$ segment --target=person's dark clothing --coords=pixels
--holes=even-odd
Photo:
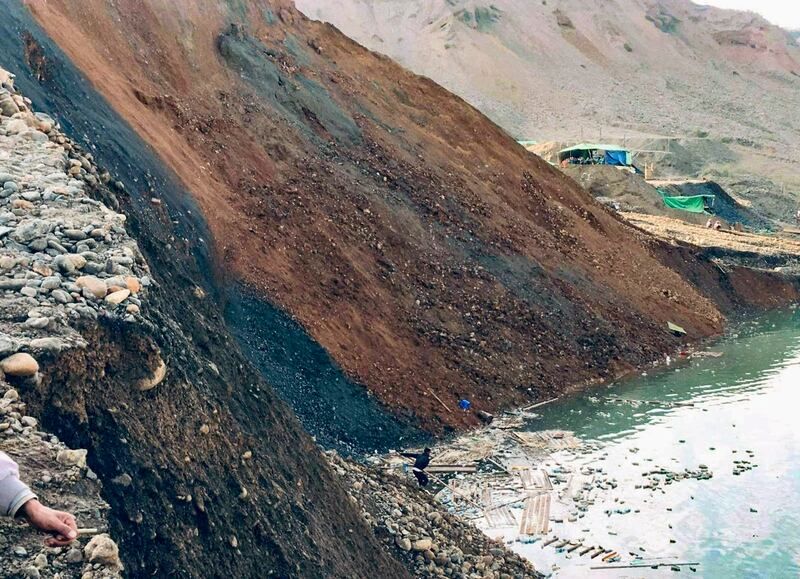
[[[401,453],[402,456],[409,458],[416,459],[413,466],[418,469],[423,470],[430,464],[430,454],[422,453],[417,454],[415,453]]]
[[[425,486],[429,483],[429,479],[424,470],[430,463],[430,453],[401,453],[403,457],[411,458],[415,460],[412,471],[420,486]]]
[[[412,471],[414,475],[418,481],[419,485],[423,487],[429,483],[429,478],[425,472],[414,467]]]

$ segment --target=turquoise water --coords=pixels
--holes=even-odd
[[[666,558],[700,563],[695,572],[642,569],[620,571],[588,570],[588,562],[530,544],[517,548],[545,572],[555,563],[557,577],[683,577],[733,578],[744,577],[800,577],[800,314],[793,310],[774,313],[739,325],[710,351],[722,353],[721,357],[696,358],[600,389],[564,399],[536,411],[541,415],[529,423],[529,430],[561,429],[573,431],[590,446],[588,451],[556,453],[548,466],[601,467],[617,484],[616,488],[596,492],[595,502],[578,521],[555,524],[553,531],[562,538],[579,538],[648,559]],[[710,480],[686,479],[655,490],[634,488],[647,480],[642,474],[658,466],[678,471],[703,464],[714,473]],[[734,476],[734,460],[746,460],[758,466]],[[607,515],[607,509],[630,508],[631,513]]]

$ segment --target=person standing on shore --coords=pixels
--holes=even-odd
[[[42,531],[50,533],[54,536],[47,539],[46,544],[51,547],[65,546],[75,540],[78,535],[75,518],[72,514],[52,509],[41,504],[36,496],[27,485],[20,480],[18,466],[5,452],[0,452],[0,516],[12,517],[24,516],[32,526]]]
[[[431,449],[426,447],[422,453],[400,453],[403,457],[411,458],[415,460],[412,470],[413,474],[417,479],[420,486],[424,487],[429,483],[429,479],[424,470],[430,463]]]

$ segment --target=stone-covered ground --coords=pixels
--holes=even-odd
[[[429,492],[419,489],[410,474],[406,479],[397,474],[346,460],[332,451],[326,454],[337,473],[345,478],[351,497],[360,507],[363,515],[377,536],[414,577],[450,577],[458,579],[476,578],[495,579],[516,579],[541,577],[530,564],[467,522],[449,513]]]
[[[86,451],[81,449],[69,449],[56,437],[41,431],[35,418],[26,414],[26,405],[15,388],[0,377],[0,450],[10,455],[20,466],[20,476],[32,489],[44,504],[74,514],[80,529],[95,529],[99,532],[82,536],[70,546],[50,548],[44,544],[45,535],[35,530],[22,520],[0,519],[0,577],[49,578],[62,578],[103,579],[120,577],[121,565],[116,545],[105,532],[108,506],[100,495],[101,488],[96,476],[86,465]]]
[[[141,303],[136,295],[149,281],[138,249],[123,227],[125,218],[86,196],[84,185],[105,177],[61,135],[51,117],[31,112],[28,102],[13,90],[13,79],[0,68],[0,268],[0,449],[20,464],[20,475],[44,504],[75,514],[80,529],[91,529],[68,547],[47,548],[44,536],[22,520],[0,519],[0,577],[99,579],[119,577],[122,569],[117,546],[106,532],[108,505],[100,496],[101,486],[96,476],[86,465],[87,450],[67,448],[57,437],[40,430],[37,418],[29,415],[19,391],[36,387],[40,380],[38,354],[55,354],[67,348],[85,348],[85,343],[71,324],[83,318],[94,319],[101,314],[135,321]]]

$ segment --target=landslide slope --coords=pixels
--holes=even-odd
[[[8,392],[2,408],[4,426],[3,448],[20,460],[26,480],[52,505],[73,510],[81,527],[95,527],[102,523],[91,504],[98,488],[111,509],[103,515],[120,547],[127,577],[409,577],[376,539],[314,443],[292,413],[242,355],[224,325],[198,241],[188,245],[185,235],[202,231],[202,222],[184,190],[148,147],[111,109],[29,18],[20,3],[4,2],[0,19],[0,60],[14,70],[37,112],[46,110],[86,145],[86,149],[66,138],[48,119],[26,110],[0,123],[0,171],[7,186],[0,199],[0,288],[0,359],[18,350],[35,355],[40,373],[33,376],[4,367],[3,390],[7,380],[24,402],[11,407]],[[73,448],[87,449],[90,472],[58,457],[59,469],[48,466],[59,447],[46,431]],[[98,566],[62,568],[63,558],[49,553],[50,563],[41,576],[107,576]],[[137,195],[144,182],[158,184],[159,193],[187,204],[167,210]],[[10,548],[31,539],[4,532],[1,540],[15,567],[31,567]],[[122,283],[137,292],[117,307],[117,301],[100,299],[111,284]],[[79,277],[92,273],[94,293],[80,292]],[[103,158],[118,164],[109,175],[93,161]],[[36,568],[6,574],[2,577],[40,576]],[[16,408],[39,420],[35,429],[29,419],[16,420]],[[88,238],[87,224],[105,234]]]
[[[298,7],[309,16],[331,22],[357,41],[438,82],[470,102],[517,138],[544,141],[567,141],[643,137],[637,148],[665,150],[664,136],[683,138],[699,174],[712,174],[773,217],[789,220],[796,209],[800,169],[800,125],[795,111],[800,107],[800,47],[795,36],[754,14],[702,6],[686,0],[611,0],[599,3],[579,0],[340,0],[297,0]],[[684,176],[679,167],[667,167],[680,152],[673,149],[673,157],[664,158],[657,168]]]
[[[35,18],[119,113],[183,181],[208,223],[217,265],[227,283],[242,283],[258,296],[287,310],[354,380],[362,384],[385,405],[433,430],[472,423],[472,415],[447,411],[431,392],[452,408],[459,396],[469,397],[477,407],[490,410],[544,396],[572,384],[598,379],[660,356],[676,343],[664,330],[667,320],[681,324],[694,338],[719,332],[723,319],[716,307],[656,257],[665,250],[600,207],[576,184],[530,154],[475,109],[438,86],[357,45],[330,26],[306,20],[289,2],[259,0],[221,2],[134,0],[30,0],[27,4]]]

